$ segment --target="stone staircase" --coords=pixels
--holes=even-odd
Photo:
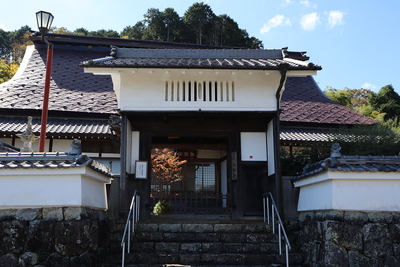
[[[231,221],[226,218],[222,218],[198,216],[181,218],[177,216],[166,217],[162,216],[154,216],[150,221],[138,222],[135,233],[132,237],[131,252],[126,254],[125,266],[242,266],[285,266],[284,247],[283,254],[279,256],[278,238],[277,234],[272,234],[271,227],[260,221]],[[290,253],[290,266],[297,266],[301,261],[301,255],[297,253]],[[115,255],[113,263],[105,266],[121,266],[120,253],[119,258]]]

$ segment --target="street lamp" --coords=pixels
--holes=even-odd
[[[42,41],[46,43],[47,45],[46,73],[45,78],[45,83],[43,99],[42,111],[41,126],[39,148],[39,152],[44,152],[45,148],[46,135],[46,131],[48,116],[48,107],[50,88],[50,83],[52,66],[53,56],[53,44],[49,43],[45,36],[50,29],[54,17],[51,13],[43,11],[38,11],[40,12],[36,12],[36,18],[38,27],[41,34]]]

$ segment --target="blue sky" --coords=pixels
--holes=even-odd
[[[237,22],[242,29],[246,29],[250,36],[254,36],[263,41],[265,49],[277,49],[288,46],[291,51],[307,51],[310,61],[323,67],[315,78],[322,90],[329,86],[339,89],[347,88],[368,88],[376,92],[382,87],[390,83],[400,94],[400,28],[400,1],[396,0],[235,0],[207,0],[203,3],[209,4],[216,15],[227,14]],[[1,4],[0,27],[5,30],[15,30],[26,24],[36,30],[35,12],[42,10],[51,12],[55,17],[53,26],[66,28],[71,31],[83,27],[89,30],[111,29],[121,32],[124,27],[132,25],[141,20],[149,8],[157,8],[162,11],[171,6],[181,17],[193,3],[203,1],[181,0],[148,0],[144,1],[124,0],[52,0],[13,0]]]

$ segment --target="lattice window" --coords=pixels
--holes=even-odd
[[[235,101],[235,90],[233,81],[166,81],[165,86],[165,101],[169,101],[198,102],[202,101],[205,102],[231,102]]]

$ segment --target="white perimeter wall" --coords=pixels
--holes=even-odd
[[[13,208],[46,207],[54,207],[77,206],[87,207],[99,209],[107,209],[106,184],[112,183],[110,178],[93,170],[88,167],[80,168],[56,169],[4,169],[0,171],[0,209]]]
[[[294,183],[296,187],[300,187],[298,211],[327,210],[376,211],[400,211],[400,174],[392,172],[388,173],[378,172],[373,173],[369,172],[336,172],[328,171],[321,174],[300,180]]]

